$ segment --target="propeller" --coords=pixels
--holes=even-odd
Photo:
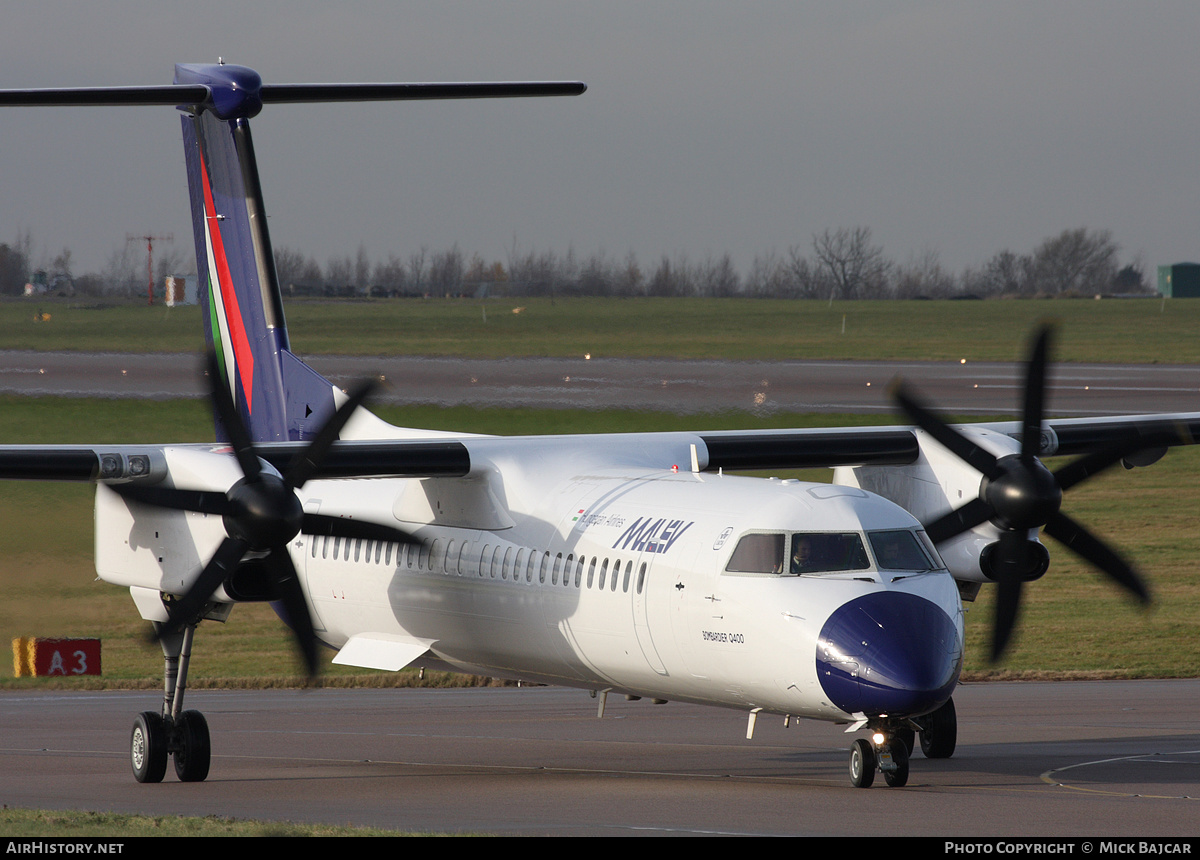
[[[1020,453],[997,457],[940,419],[902,386],[897,385],[894,395],[900,409],[918,426],[958,457],[984,475],[978,497],[926,525],[927,534],[938,544],[989,520],[1002,531],[998,542],[986,548],[980,562],[999,586],[991,650],[992,662],[1000,660],[1017,621],[1023,584],[1044,574],[1049,560],[1044,548],[1028,535],[1040,528],[1145,604],[1149,602],[1149,592],[1132,566],[1086,528],[1059,510],[1065,492],[1144,447],[1132,431],[1129,440],[1080,458],[1052,472],[1038,459],[1044,412],[1047,360],[1053,328],[1044,325],[1038,333],[1026,365]]]
[[[208,354],[210,393],[216,415],[226,432],[243,476],[225,492],[133,484],[112,484],[111,488],[126,499],[148,505],[222,516],[227,534],[186,594],[169,606],[168,621],[159,627],[159,639],[198,618],[215,590],[230,579],[248,553],[264,554],[258,567],[264,574],[267,599],[280,602],[294,634],[310,678],[317,670],[317,640],[301,584],[287,547],[298,533],[410,543],[421,543],[413,535],[389,526],[305,512],[296,493],[314,474],[354,411],[366,399],[375,384],[369,380],[359,384],[282,477],[257,457],[248,429],[241,420],[227,386],[223,384],[215,353]]]

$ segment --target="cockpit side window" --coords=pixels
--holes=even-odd
[[[868,532],[868,536],[878,567],[882,570],[909,571],[922,571],[934,569],[938,566],[933,559],[923,548],[916,535],[910,530],[896,530],[892,531],[876,531]]]
[[[917,530],[916,534],[927,554],[933,559],[935,568],[944,569],[946,565],[935,546],[924,530]]]
[[[837,572],[869,569],[871,565],[860,535],[856,533],[794,533],[791,540],[791,551],[790,574],[803,574]]]
[[[783,571],[785,534],[747,534],[740,539],[725,569],[728,572],[778,574]]]

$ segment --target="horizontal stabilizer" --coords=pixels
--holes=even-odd
[[[210,111],[222,119],[247,118],[256,116],[264,104],[467,99],[575,96],[586,92],[586,84],[569,81],[496,82],[351,83],[264,84],[256,71],[243,66],[220,64],[177,64],[174,85],[47,88],[0,90],[0,106],[111,106],[174,105],[196,113],[202,110]]]
[[[429,100],[568,96],[579,95],[586,91],[586,85],[581,82],[550,82],[473,82],[417,83],[309,84],[262,84],[261,95],[263,104],[411,100]]]
[[[154,86],[54,88],[0,90],[0,106],[127,106],[158,105],[173,106],[205,102],[210,96],[210,90],[203,86],[158,85]]]

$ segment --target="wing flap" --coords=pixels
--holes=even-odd
[[[887,428],[845,428],[836,430],[699,434],[708,452],[707,471],[722,469],[734,471],[831,467],[846,465],[903,465],[915,462],[919,454],[919,444],[914,433],[907,429]]]
[[[332,660],[334,664],[355,666],[386,671],[400,671],[426,653],[434,640],[419,639],[399,634],[375,633],[353,635]]]

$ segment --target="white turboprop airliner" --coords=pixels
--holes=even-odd
[[[360,408],[367,386],[347,396],[290,353],[248,122],[266,103],[577,95],[579,83],[269,85],[247,67],[178,65],[172,86],[1,91],[0,105],[172,105],[181,114],[219,444],[0,447],[0,477],[96,482],[96,565],[103,580],[129,588],[139,612],[155,627],[166,657],[164,710],[139,714],[131,734],[131,764],[139,782],[162,781],[170,757],[181,781],[206,779],[211,747],[205,719],[182,705],[194,629],[204,618],[224,621],[237,601],[270,600],[293,629],[311,673],[321,643],[337,652],[333,662],[393,671],[412,665],[743,710],[752,722],[759,713],[832,721],[870,734],[853,742],[849,763],[851,782],[866,788],[881,771],[889,785],[904,786],[917,731],[926,757],[950,757],[956,745],[953,692],[963,659],[963,605],[988,581],[1000,588],[993,652],[999,656],[1015,622],[1021,586],[1046,572],[1050,555],[1037,538],[1041,528],[1143,601],[1148,593],[1129,564],[1059,510],[1063,491],[1111,464],[1150,465],[1171,446],[1192,443],[1200,414],[1043,421],[1047,331],[1039,336],[1028,364],[1023,420],[1013,423],[949,427],[902,390],[896,397],[916,427],[492,438],[394,428]],[[738,477],[727,471],[835,467],[834,484]],[[1052,475],[1037,458],[1048,454],[1081,456]]]

